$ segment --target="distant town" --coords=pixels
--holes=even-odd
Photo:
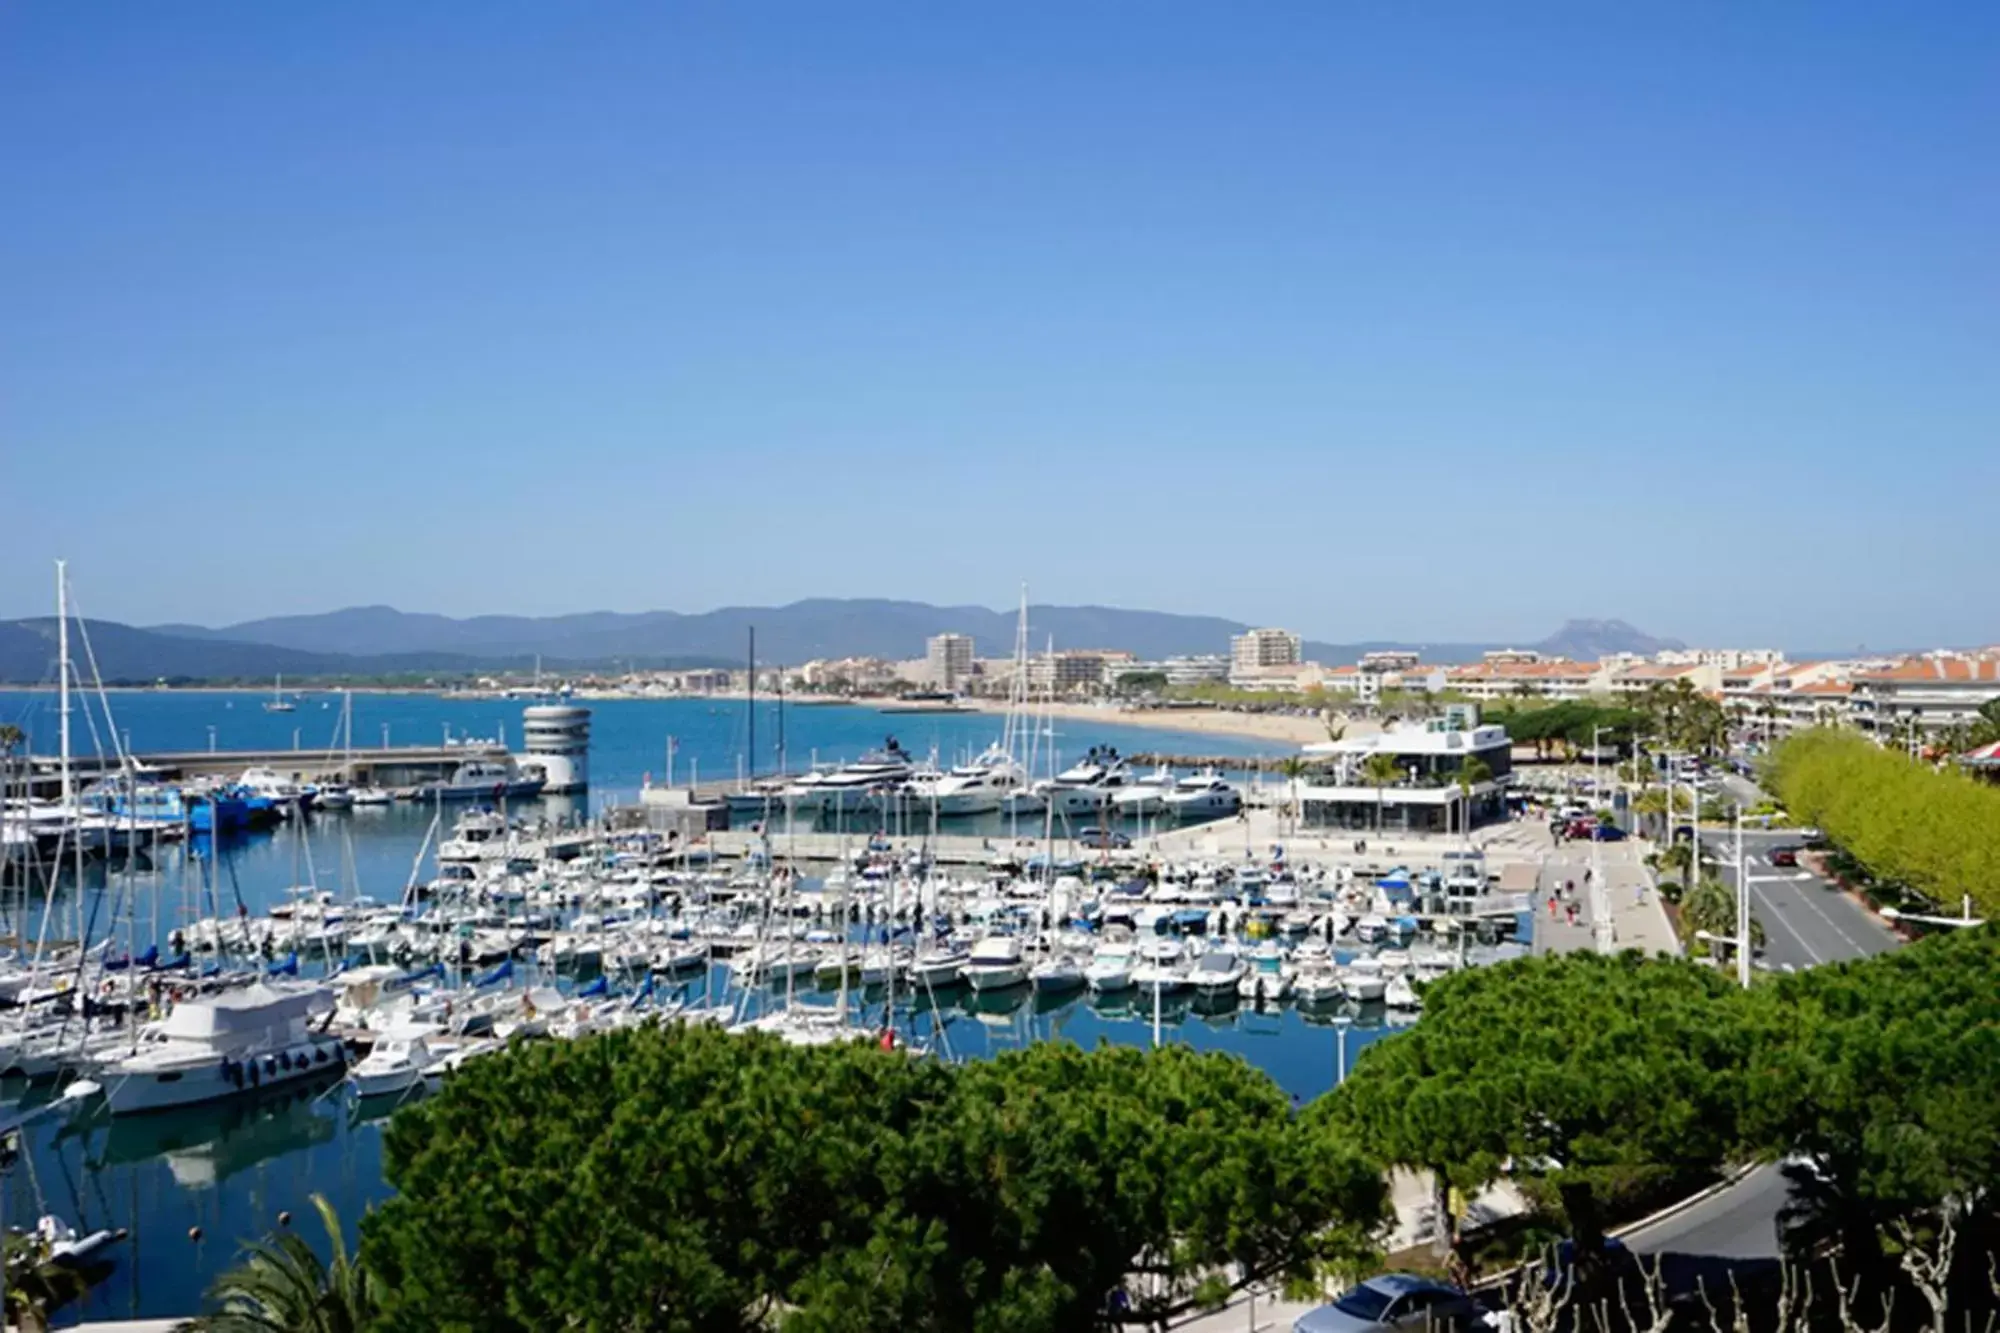
[[[1530,649],[1494,648],[1473,664],[1430,664],[1415,650],[1372,651],[1350,663],[1306,661],[1301,635],[1279,628],[1257,628],[1231,638],[1228,652],[1147,660],[1117,648],[1066,649],[1030,656],[1025,664],[1030,692],[1066,701],[1114,701],[1133,706],[1207,706],[1255,710],[1370,710],[1413,702],[1542,703],[1633,698],[1654,687],[1688,687],[1722,703],[1736,726],[1776,737],[1814,725],[1847,725],[1885,739],[1938,734],[1977,723],[1980,706],[2000,694],[2000,648],[1797,662],[1770,648],[1682,648],[1574,661]],[[921,659],[850,657],[757,668],[756,692],[862,699],[1006,699],[1014,689],[1015,659],[977,657],[972,636],[945,632],[930,638]],[[746,693],[752,687],[747,668],[633,672],[579,679],[576,690],[599,697],[660,697]],[[488,689],[520,688],[507,678],[485,677],[478,684]]]

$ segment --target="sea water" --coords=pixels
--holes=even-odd
[[[24,1227],[51,1211],[82,1231],[123,1226],[132,1236],[108,1252],[115,1266],[67,1319],[168,1317],[196,1312],[207,1284],[235,1259],[240,1244],[270,1231],[284,1211],[312,1237],[311,1193],[325,1194],[351,1227],[367,1206],[389,1192],[381,1171],[381,1129],[396,1104],[359,1104],[337,1083],[282,1095],[119,1119],[51,1114],[28,1125],[0,1182],[0,1223]],[[212,870],[169,846],[147,867],[96,868],[73,907],[140,947],[188,917],[264,911],[298,883],[395,902],[413,873],[433,815],[426,807],[400,805],[316,816],[232,843]],[[186,691],[79,696],[72,704],[72,749],[81,756],[109,751],[114,733],[132,751],[287,749],[322,754],[344,745],[341,698],[305,693],[293,712],[267,712],[264,694]],[[519,814],[568,814],[634,800],[645,780],[665,780],[671,736],[675,779],[733,776],[742,766],[751,727],[743,701],[593,700],[589,800],[530,803]],[[1383,1033],[1378,1023],[1336,1026],[1330,1018],[1179,999],[1158,1014],[1161,1039],[1243,1055],[1301,1101],[1327,1090],[1363,1045]],[[911,1036],[954,1058],[981,1058],[1040,1039],[1147,1044],[1154,1039],[1155,1012],[1145,999],[1095,1004],[1086,996],[1047,1000],[1022,991],[1007,995],[951,995],[909,1023]],[[1003,719],[985,714],[888,714],[857,706],[785,707],[782,740],[791,765],[852,759],[894,735],[906,750],[950,762],[997,740]],[[359,692],[352,697],[352,737],[357,748],[474,738],[519,743],[521,702]],[[1041,743],[1078,758],[1091,746],[1247,759],[1280,751],[1276,744],[1123,725],[1107,719],[1059,719]],[[53,693],[0,691],[0,721],[22,726],[37,754],[56,750],[57,714]],[[778,769],[778,704],[760,701],[756,727],[759,772]],[[48,1092],[15,1087],[0,1092],[23,1107]]]

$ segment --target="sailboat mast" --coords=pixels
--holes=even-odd
[[[749,777],[755,781],[756,729],[755,698],[756,676],[755,631],[753,625],[748,631],[747,671],[746,675],[747,685],[746,703],[748,723],[747,740]]]
[[[59,733],[61,798],[67,812],[73,798],[71,716],[69,670],[69,648],[66,573],[66,561],[57,560],[56,567],[58,601],[59,699]]]

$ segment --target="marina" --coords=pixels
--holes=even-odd
[[[397,1106],[510,1040],[555,1039],[632,1022],[709,1021],[775,1030],[796,1041],[883,1034],[938,1059],[973,1059],[1035,1040],[1185,1043],[1243,1054],[1303,1099],[1326,1089],[1367,1041],[1417,1016],[1367,960],[1419,977],[1518,951],[1519,914],[1505,897],[1478,911],[1447,901],[1442,875],[1414,861],[1401,877],[1269,845],[1252,821],[1116,813],[1118,754],[1176,738],[1108,725],[1074,737],[1044,734],[1034,777],[967,813],[942,814],[948,789],[767,818],[730,800],[755,780],[665,788],[666,736],[682,774],[743,768],[744,709],[692,701],[597,702],[589,719],[588,792],[513,800],[300,801],[304,787],[367,775],[295,764],[269,738],[318,713],[326,730],[493,737],[520,733],[520,702],[397,695],[297,696],[298,713],[268,714],[255,694],[108,693],[112,725],[152,756],[174,753],[211,728],[234,730],[288,817],[221,835],[164,825],[76,860],[74,843],[0,894],[14,947],[0,1019],[16,1157],[1,1186],[9,1221],[128,1231],[84,1309],[95,1318],[184,1314],[240,1239],[320,1189],[351,1219],[381,1194],[379,1127]],[[865,768],[883,741],[874,709],[818,707],[792,719],[792,740],[821,760],[802,772]],[[1002,718],[940,714],[903,748],[912,777],[955,752],[977,777]],[[44,755],[53,698],[44,691],[0,695],[0,705]],[[732,825],[683,836],[647,793],[721,806]],[[1166,775],[1201,789],[1241,783],[1241,771]]]

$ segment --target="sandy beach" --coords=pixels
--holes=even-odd
[[[1180,732],[1220,735],[1273,742],[1274,747],[1294,747],[1328,739],[1327,727],[1317,718],[1275,714],[1263,714],[1216,709],[1134,709],[1111,704],[1059,703],[1034,705],[1038,711],[1044,709],[1061,718]],[[973,699],[963,701],[978,712],[1004,713],[1007,707],[1005,700]]]

